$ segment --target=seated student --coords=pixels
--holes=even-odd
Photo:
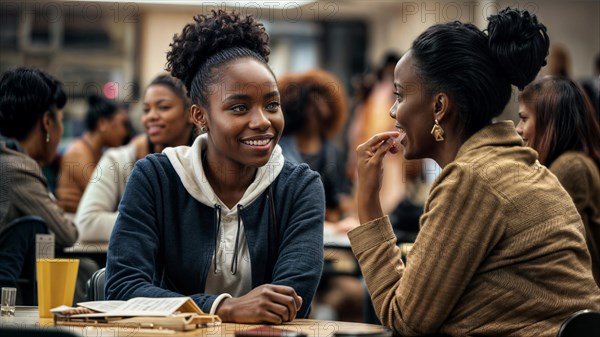
[[[87,98],[89,107],[85,119],[85,124],[87,131],[79,138],[73,141],[62,156],[56,193],[59,205],[67,212],[75,213],[79,204],[82,195],[102,154],[104,148],[121,146],[129,133],[127,112],[112,101],[96,95],[92,95]]]
[[[21,277],[34,278],[35,244],[35,233],[54,232],[56,247],[70,247],[77,239],[78,233],[74,224],[67,218],[48,189],[47,181],[42,174],[40,167],[54,158],[63,131],[62,110],[67,100],[62,84],[46,72],[36,69],[19,68],[4,72],[0,78],[0,241],[0,259],[2,263],[0,270],[0,286],[16,286],[16,280]],[[19,220],[26,216],[38,216],[46,225],[30,225]],[[23,265],[29,259],[32,265]]]
[[[347,112],[346,102],[347,98],[341,84],[337,78],[328,72],[319,69],[315,69],[308,72],[284,75],[279,79],[278,84],[282,97],[282,108],[287,125],[280,141],[283,153],[286,158],[297,163],[307,163],[311,169],[319,173],[325,189],[326,207],[326,221],[332,224],[340,220],[348,209],[344,206],[350,203],[349,189],[344,176],[344,165],[341,161],[341,155],[334,142],[334,138],[338,136],[346,120]]]
[[[276,80],[267,63],[269,51],[267,34],[263,25],[252,18],[218,10],[209,15],[199,15],[176,36],[167,55],[168,65],[173,75],[181,79],[189,90],[192,101],[191,114],[195,124],[204,132],[191,146],[166,149],[162,154],[150,155],[136,164],[119,207],[119,215],[109,243],[106,288],[108,299],[122,300],[134,297],[158,297],[191,296],[203,311],[219,315],[224,322],[256,323],[261,322],[278,324],[306,316],[321,275],[323,263],[324,192],[319,176],[305,164],[295,165],[285,160],[277,143],[285,127]]]
[[[486,34],[473,25],[454,22],[434,25],[417,37],[411,48],[397,64],[394,75],[396,101],[390,111],[398,130],[376,134],[357,148],[358,168],[358,211],[361,225],[349,233],[352,249],[358,259],[376,311],[382,323],[404,337],[440,333],[456,336],[512,335],[554,337],[563,321],[572,314],[583,309],[600,310],[600,290],[593,279],[583,224],[575,206],[552,173],[538,162],[536,152],[523,146],[512,121],[492,123],[492,119],[500,114],[511,96],[511,83],[521,89],[535,78],[547,55],[549,42],[545,27],[526,11],[506,9],[490,17]],[[386,154],[399,151],[398,140],[406,159],[433,158],[443,169],[433,184],[420,221],[420,231],[404,265],[392,228],[379,203],[383,160]]]
[[[144,92],[142,121],[147,133],[137,137],[127,145],[117,148],[107,149],[91,176],[92,180],[86,188],[77,211],[75,221],[80,233],[80,239],[84,241],[108,241],[118,214],[117,210],[118,204],[124,192],[126,183],[136,161],[151,153],[159,152],[170,146],[190,145],[194,138],[194,128],[189,117],[189,110],[190,102],[183,83],[167,74],[157,76],[149,85]]]
[[[354,203],[351,198],[344,174],[345,165],[343,164],[341,155],[334,142],[346,120],[347,112],[345,91],[337,78],[332,74],[320,69],[315,69],[305,72],[287,74],[278,79],[278,87],[281,94],[281,102],[286,124],[285,129],[279,143],[286,159],[296,163],[306,163],[313,170],[319,173],[324,187],[326,211],[325,216],[325,229],[335,231],[338,224],[347,223],[350,219],[340,222],[353,207]],[[337,315],[328,318],[346,321],[362,321],[363,290],[360,280],[354,276],[342,275],[330,275],[326,272],[321,279],[315,300],[315,306],[320,310],[333,310]]]
[[[522,137],[526,145],[538,151],[540,162],[549,168],[572,198],[585,226],[588,247],[591,254],[593,271],[596,282],[600,286],[600,127],[594,116],[594,112],[588,99],[580,88],[571,79],[556,77],[546,77],[528,85],[519,96],[519,113],[520,121],[516,130]]]

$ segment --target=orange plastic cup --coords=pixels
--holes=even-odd
[[[39,314],[40,318],[53,318],[50,309],[63,305],[72,306],[79,264],[79,259],[36,259],[37,271],[37,285]]]

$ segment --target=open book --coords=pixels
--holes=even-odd
[[[205,314],[190,297],[177,297],[173,298],[133,298],[127,301],[99,301],[78,303],[78,307],[61,306],[50,310],[54,315],[56,325],[103,326],[127,325],[127,327],[149,329],[166,329],[179,331],[190,330],[211,325],[220,324],[221,320],[217,315]]]

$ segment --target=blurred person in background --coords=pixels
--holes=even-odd
[[[598,54],[594,61],[594,74],[590,78],[586,78],[581,81],[581,85],[590,100],[595,113],[596,122],[597,120],[600,124],[600,54]]]
[[[67,212],[75,213],[83,193],[91,178],[95,168],[105,148],[122,146],[129,133],[128,121],[129,119],[126,111],[114,102],[97,95],[90,95],[88,99],[88,110],[85,117],[85,126],[87,131],[79,138],[73,141],[61,157],[57,188],[56,192],[59,205]]]
[[[306,72],[283,75],[278,82],[281,98],[282,109],[285,117],[286,125],[279,143],[286,158],[294,163],[306,163],[313,170],[319,173],[324,186],[326,203],[325,230],[335,232],[340,231],[345,234],[348,230],[347,226],[355,227],[359,224],[352,216],[355,212],[354,200],[348,195],[349,189],[344,175],[345,165],[334,140],[339,134],[346,121],[347,113],[347,96],[339,80],[332,74],[323,70],[317,69]],[[362,317],[362,286],[360,280],[353,276],[324,274],[315,299],[317,305],[315,314],[320,315],[325,312],[334,316],[324,318],[348,321],[360,321]]]
[[[1,265],[0,271],[0,286],[15,286],[18,278],[35,279],[35,235],[50,232],[54,234],[57,249],[73,245],[78,237],[77,227],[66,217],[48,188],[47,182],[41,171],[41,166],[51,161],[54,157],[63,132],[63,109],[68,99],[61,83],[49,74],[41,70],[25,68],[18,68],[4,72],[0,78],[0,257]],[[23,289],[19,292],[27,305],[32,305],[33,294],[28,293]],[[36,222],[31,216],[42,220]]]
[[[118,214],[117,210],[119,202],[124,192],[127,181],[136,161],[143,158],[150,153],[160,153],[164,148],[192,144],[195,137],[195,130],[189,115],[189,110],[191,103],[184,85],[177,79],[169,75],[165,74],[156,77],[147,87],[143,97],[143,109],[142,122],[146,130],[145,134],[137,136],[127,145],[106,150],[92,174],[94,181],[88,184],[82,197],[76,215],[75,222],[79,230],[81,240],[104,242],[108,241]]]
[[[286,122],[286,127],[279,143],[285,157],[296,163],[306,163],[313,170],[319,173],[325,189],[326,205],[326,221],[332,224],[342,219],[347,211],[354,206],[349,196],[345,194],[348,189],[345,185],[344,172],[345,166],[341,159],[341,155],[333,140],[338,136],[346,121],[347,113],[347,98],[344,88],[335,76],[323,70],[317,69],[306,72],[295,74],[288,74],[281,77],[278,82],[282,97],[282,108]]]
[[[351,140],[346,171],[353,176],[352,183],[356,185],[357,160],[356,155],[356,149],[358,145],[365,142],[372,134],[393,130],[393,126],[384,121],[390,107],[395,100],[393,82],[393,76],[394,68],[401,56],[397,52],[389,51],[384,56],[376,72],[376,81],[373,86],[361,109],[357,111],[351,124],[348,135]],[[386,169],[384,170],[385,180],[389,183],[382,187],[380,193],[385,213],[392,213],[406,197],[405,159],[401,156],[387,157],[384,163]],[[341,229],[345,227],[347,232],[359,225],[357,220],[352,223],[346,219],[343,224],[337,227]]]
[[[543,70],[543,74],[550,76],[555,76],[570,77],[571,60],[570,59],[569,53],[566,47],[561,45],[554,45],[550,47],[547,63]]]
[[[519,122],[517,129],[525,144],[538,152],[540,162],[549,168],[572,198],[584,224],[586,231],[586,240],[592,258],[591,265],[596,282],[600,287],[600,126],[594,117],[592,107],[588,99],[575,82],[564,77],[545,77],[529,84],[519,95]]]

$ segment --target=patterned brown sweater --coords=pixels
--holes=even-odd
[[[386,216],[364,224],[349,233],[353,251],[359,262],[376,311],[383,324],[390,327],[398,334],[409,336],[440,332],[454,336],[497,335],[508,336],[555,336],[561,323],[571,314],[581,309],[600,309],[600,291],[592,277],[589,251],[586,247],[583,224],[571,199],[553,174],[538,162],[536,152],[523,146],[512,122],[508,121],[488,126],[469,138],[460,149],[454,162],[446,166],[433,184],[420,221],[421,230],[408,257],[406,265],[402,263],[392,228]]]
[[[78,232],[76,227],[69,219],[65,218],[63,210],[59,208],[49,191],[46,179],[42,174],[40,167],[31,157],[15,149],[8,147],[9,139],[0,136],[0,235],[9,228],[13,220],[26,215],[35,215],[44,219],[50,232],[55,233],[55,242],[58,247],[69,247],[78,239]]]
[[[554,173],[562,185],[572,198],[585,226],[587,243],[592,259],[592,269],[596,282],[600,287],[600,172],[593,160],[582,152],[566,152],[557,158],[549,167],[550,171]]]

